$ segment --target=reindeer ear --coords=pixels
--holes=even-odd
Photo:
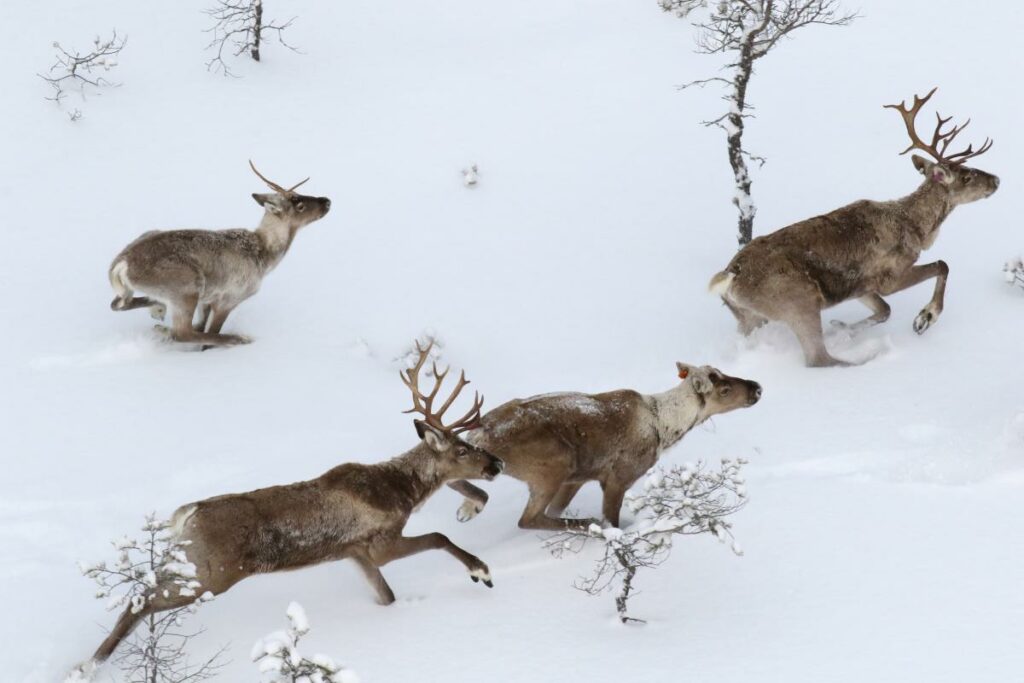
[[[275,215],[280,215],[281,211],[281,208],[277,200],[278,195],[274,194],[260,193],[253,193],[252,196],[257,203],[271,213]]]
[[[678,362],[676,363],[679,377],[690,384],[695,392],[699,394],[704,394],[710,392],[713,386],[705,369]]]
[[[918,172],[933,181],[944,185],[948,185],[953,182],[954,177],[948,168],[918,155],[912,155],[912,161]]]
[[[448,441],[444,439],[440,432],[433,427],[422,421],[417,419],[414,423],[419,438],[425,442],[430,448],[436,452],[442,452],[448,449],[449,445]]]

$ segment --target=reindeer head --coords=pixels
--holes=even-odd
[[[250,160],[250,165],[255,174],[269,186],[275,192],[271,193],[252,193],[253,198],[268,214],[282,221],[294,230],[298,229],[325,216],[330,209],[331,201],[325,197],[317,197],[298,194],[294,191],[310,179],[308,178],[287,189],[264,177],[256,168]]]
[[[931,182],[948,192],[952,205],[967,203],[988,197],[995,192],[999,185],[999,178],[992,174],[962,165],[969,159],[981,155],[991,148],[992,142],[988,137],[976,152],[971,144],[961,152],[947,154],[947,149],[956,136],[970,124],[970,118],[963,124],[944,131],[943,127],[951,121],[952,117],[942,117],[936,112],[937,122],[930,144],[926,144],[916,133],[915,118],[924,105],[938,89],[934,88],[922,98],[915,95],[913,104],[907,108],[903,102],[884,106],[900,113],[912,143],[902,154],[915,149],[927,152],[933,160],[917,155],[911,155],[915,168]]]
[[[418,387],[419,374],[429,355],[433,342],[423,349],[417,341],[416,346],[419,356],[414,368],[399,373],[402,381],[412,391],[413,407],[405,413],[420,413],[424,418],[413,420],[417,433],[424,443],[432,452],[446,481],[462,479],[493,479],[504,470],[504,462],[482,448],[471,444],[461,438],[460,434],[478,427],[483,398],[475,392],[473,405],[465,415],[448,425],[443,425],[442,416],[469,382],[462,371],[455,388],[438,410],[434,410],[433,403],[449,370],[440,371],[433,362],[434,387],[428,395],[422,394]]]
[[[717,369],[710,366],[697,367],[677,362],[678,375],[684,384],[688,384],[694,393],[704,401],[704,406],[701,412],[704,419],[710,416],[752,406],[758,402],[762,394],[762,387],[756,382],[726,375]]]

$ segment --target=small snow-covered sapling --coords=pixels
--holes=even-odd
[[[358,677],[352,672],[335,663],[333,659],[323,654],[316,654],[308,658],[302,655],[298,649],[299,640],[311,631],[304,608],[296,602],[291,602],[286,611],[290,626],[285,631],[276,631],[258,640],[252,648],[251,657],[257,664],[267,683],[358,683]]]

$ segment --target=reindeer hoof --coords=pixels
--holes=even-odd
[[[933,324],[937,321],[939,311],[930,306],[926,306],[913,321],[913,329],[918,335],[922,334]]]
[[[458,522],[468,522],[483,510],[484,505],[475,501],[466,499],[460,506],[457,511],[456,515]]]
[[[484,585],[490,588],[493,588],[493,584],[491,575],[487,566],[482,563],[480,566],[470,571],[470,578],[475,583],[482,581]]]
[[[830,322],[831,326],[835,328],[840,329],[846,330],[851,328],[851,325],[843,321],[833,319]]]
[[[149,312],[152,319],[163,321],[166,315],[166,307],[161,304],[156,304],[149,307]]]

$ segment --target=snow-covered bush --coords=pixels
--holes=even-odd
[[[176,591],[183,596],[195,596],[202,587],[196,579],[196,566],[188,561],[186,550],[188,543],[176,540],[170,532],[170,523],[147,514],[142,541],[125,537],[111,541],[118,554],[118,559],[113,565],[103,562],[92,564],[78,563],[82,573],[97,584],[96,598],[106,600],[107,610],[129,608],[137,614],[157,596],[157,591]],[[148,615],[128,640],[123,643],[117,661],[129,683],[180,683],[211,678],[223,664],[220,660],[224,650],[219,651],[201,664],[190,666],[186,651],[189,641],[202,631],[182,631],[184,616],[195,612],[202,603],[212,600],[212,593],[203,593],[192,604],[176,609]]]
[[[1024,259],[1019,257],[1005,263],[1003,269],[1004,277],[1009,284],[1018,286],[1024,289]]]
[[[466,188],[473,188],[479,183],[479,174],[478,167],[475,163],[466,168],[462,169],[463,183]]]
[[[268,21],[264,19],[264,0],[217,0],[213,7],[204,12],[214,20],[213,26],[206,30],[213,35],[206,49],[215,51],[215,55],[207,64],[207,68],[213,71],[221,71],[226,75],[232,74],[225,60],[225,51],[236,57],[247,52],[254,61],[261,61],[261,47],[265,34],[274,33],[281,44],[294,52],[298,50],[285,41],[282,33],[296,21],[294,17],[285,22]]]
[[[76,50],[67,50],[58,42],[52,43],[56,51],[55,61],[45,74],[36,74],[52,87],[53,93],[48,99],[59,104],[70,89],[76,89],[84,100],[87,87],[98,88],[118,85],[95,73],[99,71],[108,72],[118,65],[119,55],[126,43],[126,37],[119,37],[114,29],[110,38],[103,40],[98,35],[94,38],[92,50],[84,54]],[[82,117],[80,109],[74,109],[69,114],[69,118],[74,122]]]
[[[747,494],[741,472],[745,460],[722,459],[719,470],[709,470],[703,463],[650,470],[644,482],[642,494],[627,496],[626,506],[637,516],[634,524],[626,529],[606,528],[592,525],[586,534],[575,532],[562,532],[548,539],[545,546],[557,556],[567,552],[578,552],[589,539],[599,539],[603,544],[603,552],[597,563],[593,574],[578,581],[576,587],[591,595],[598,595],[617,586],[615,602],[620,620],[624,623],[641,620],[630,617],[627,611],[628,601],[636,589],[633,582],[638,569],[657,567],[669,557],[675,536],[710,533],[723,543],[728,543],[735,554],[742,555],[742,550],[733,536],[731,523],[725,519],[745,505]]]
[[[320,654],[307,658],[298,651],[298,644],[301,637],[308,633],[310,628],[304,609],[297,602],[291,602],[286,611],[290,626],[287,630],[275,632],[255,642],[251,655],[254,662],[258,663],[261,674],[270,678],[263,678],[268,683],[359,683],[355,674],[337,665],[330,657]]]

